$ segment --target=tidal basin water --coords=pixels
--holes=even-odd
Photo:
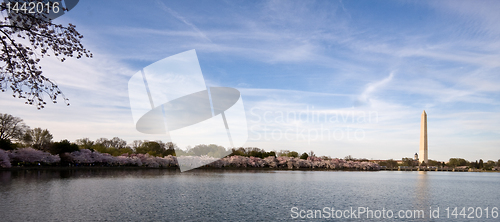
[[[294,220],[367,221],[499,221],[498,209],[495,219],[495,209],[500,208],[500,173],[458,172],[404,172],[390,171],[368,172],[323,171],[281,171],[263,170],[223,171],[223,170],[180,172],[168,170],[151,169],[143,170],[54,170],[0,171],[0,221],[94,221],[98,220],[115,221],[286,221]],[[372,217],[367,213],[359,214],[363,209],[367,212],[372,209]],[[423,218],[414,218],[419,211],[423,213]],[[429,218],[433,213],[440,218]],[[393,215],[388,218],[389,209]],[[314,215],[316,219],[306,218]]]

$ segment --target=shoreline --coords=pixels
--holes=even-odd
[[[55,170],[53,171],[62,170],[156,170],[177,171],[181,170],[177,167],[164,167],[154,168],[150,167],[128,166],[70,166],[27,166],[29,167],[21,166],[17,167],[5,168],[0,168],[0,171],[12,171],[35,170]],[[379,170],[367,170],[345,169],[337,169],[315,168],[302,168],[298,169],[278,168],[270,168],[248,167],[225,167],[221,168],[213,167],[201,167],[193,169],[184,172],[208,170],[209,171],[214,171],[233,170],[237,171],[242,170],[255,170],[270,171],[268,170],[277,171],[371,171],[381,171]]]
[[[34,171],[47,170],[51,171],[74,170],[141,170],[160,170],[180,172],[180,169],[177,167],[166,167],[154,168],[150,167],[128,166],[16,166],[9,168],[0,168],[0,171]],[[300,168],[296,169],[282,168],[275,168],[243,167],[225,167],[221,168],[213,167],[201,167],[184,172],[207,171],[324,171],[367,172],[394,171],[398,171],[398,170],[387,170],[383,169],[379,170],[368,170],[346,169],[337,169],[315,168]],[[401,172],[480,172],[499,173],[500,171],[487,170],[477,171],[453,171],[451,170],[447,171],[425,170],[399,170]]]

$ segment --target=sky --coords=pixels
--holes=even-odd
[[[413,156],[419,149],[420,121],[423,110],[427,112],[429,159],[444,161],[456,156],[470,160],[500,160],[500,50],[500,2],[494,1],[168,1],[80,1],[75,8],[53,21],[62,24],[73,23],[84,37],[82,44],[93,53],[94,58],[68,59],[62,63],[53,57],[43,59],[41,63],[44,75],[57,83],[72,105],[66,106],[62,100],[41,110],[25,104],[23,100],[12,97],[11,90],[0,94],[0,113],[7,113],[22,118],[31,128],[40,127],[51,131],[55,141],[66,139],[72,141],[87,137],[91,139],[119,137],[130,143],[136,139],[169,141],[168,135],[147,135],[136,130],[132,116],[127,85],[130,78],[144,67],[170,56],[195,49],[207,87],[223,86],[237,88],[241,93],[248,125],[248,140],[244,146],[262,148],[266,150],[291,150],[341,158],[350,155],[356,158],[379,159],[399,159]]]

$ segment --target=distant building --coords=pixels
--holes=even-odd
[[[415,161],[419,161],[418,155],[419,154],[415,153],[414,158]]]

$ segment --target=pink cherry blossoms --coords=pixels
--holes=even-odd
[[[264,168],[287,169],[320,169],[343,170],[380,170],[380,166],[378,164],[370,162],[347,161],[340,159],[324,160],[317,157],[310,157],[306,160],[292,157],[287,157],[283,156],[277,157],[271,156],[263,159],[256,157],[229,156],[207,165],[210,167],[219,168],[227,167],[244,168]]]
[[[11,162],[17,162],[36,163],[40,163],[51,164],[60,162],[61,159],[60,159],[59,155],[51,155],[50,153],[38,150],[31,148],[22,148],[24,149],[19,149],[11,151],[8,155],[10,159]]]
[[[249,157],[235,155],[226,157],[221,159],[205,156],[185,156],[177,157],[169,155],[164,157],[158,157],[147,154],[124,154],[120,156],[116,156],[87,149],[83,149],[69,153],[62,154],[61,157],[45,152],[31,148],[25,148],[12,151],[6,151],[0,150],[0,167],[7,168],[11,167],[11,162],[34,164],[41,163],[51,165],[59,165],[59,164],[75,166],[133,166],[153,168],[175,168],[179,167],[177,158],[182,159],[183,165],[198,166],[205,165],[204,168],[260,168],[283,169],[314,169],[337,170],[381,170],[378,164],[369,162],[349,161],[338,159],[325,160],[314,156],[308,157],[307,160],[291,157],[282,156],[278,157],[270,156],[263,159],[251,156]]]
[[[153,168],[159,168],[176,167],[177,163],[175,157],[171,156],[159,157],[152,156],[148,154],[130,154],[132,155],[124,154],[116,157],[106,153],[100,153],[96,151],[92,151],[88,149],[81,149],[83,150],[73,152],[66,155],[69,162],[76,164],[86,165],[95,164],[99,165],[122,166],[143,166]]]
[[[5,168],[10,168],[11,166],[10,159],[8,155],[8,153],[1,149],[0,150],[0,167]]]

